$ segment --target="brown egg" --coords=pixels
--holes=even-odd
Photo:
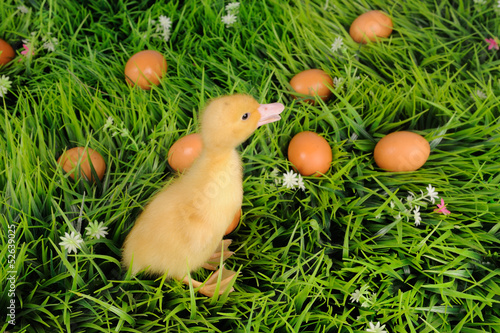
[[[332,151],[330,146],[324,138],[313,132],[307,131],[299,133],[293,137],[288,146],[288,158],[298,172],[305,176],[313,175],[318,176],[327,172],[332,161]]]
[[[382,138],[376,145],[374,151],[374,158],[377,165],[381,168],[387,171],[415,171],[425,164],[430,154],[430,145],[425,138],[415,133],[406,131],[400,131],[391,133]]]
[[[228,227],[224,235],[227,235],[234,231],[239,224],[242,212],[241,208],[240,210],[238,210],[234,217],[232,222],[231,223]]]
[[[381,11],[376,10],[372,10],[361,15],[356,18],[352,23],[349,32],[354,41],[361,43],[366,43],[370,41],[374,41],[379,38],[385,38],[389,36],[392,32],[393,24],[391,19],[388,15]]]
[[[0,39],[0,65],[5,65],[11,61],[15,57],[15,53],[13,49],[7,42],[2,39]]]
[[[91,165],[91,163],[99,179],[102,180],[106,169],[106,165],[102,156],[96,151],[90,148],[80,147],[75,147],[64,152],[57,161],[58,164],[62,166],[63,170],[69,173],[71,178],[75,179],[75,176],[79,166],[80,173],[85,179],[94,181]]]
[[[167,62],[161,53],[153,50],[144,50],[133,55],[126,64],[125,69],[125,75],[127,82],[131,85],[137,84],[141,88],[145,90],[151,89],[151,84],[158,85],[160,80],[165,74],[167,70]]]
[[[178,172],[182,172],[191,166],[194,161],[200,154],[202,150],[202,142],[201,135],[197,133],[193,133],[185,136],[181,138],[174,143],[169,150],[168,155],[168,162],[171,167]]]
[[[301,72],[297,74],[290,80],[290,84],[294,91],[302,95],[307,95],[312,97],[317,94],[322,100],[327,100],[332,94],[330,89],[333,87],[333,80],[327,73],[322,70],[318,69],[310,69]],[[314,98],[310,99],[305,99],[306,102],[311,103],[315,103]],[[302,96],[293,95],[294,98],[301,98]]]

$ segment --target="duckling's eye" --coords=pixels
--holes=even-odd
[[[243,114],[241,119],[243,120],[247,120],[250,114],[248,113],[244,113],[246,114]]]

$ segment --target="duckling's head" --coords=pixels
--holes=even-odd
[[[203,146],[207,149],[233,149],[239,145],[244,141],[261,125],[276,121],[280,119],[279,114],[285,109],[282,103],[260,104],[251,96],[242,94],[234,94],[236,95],[223,96],[211,101],[204,110],[201,120],[201,134],[203,142]]]

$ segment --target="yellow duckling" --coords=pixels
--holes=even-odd
[[[143,270],[151,274],[163,275],[180,280],[197,288],[201,286],[199,292],[207,296],[213,296],[217,286],[217,280],[220,274],[219,295],[228,288],[236,272],[220,268],[204,283],[188,279],[188,273],[203,268],[218,269],[212,265],[230,256],[232,252],[227,251],[231,240],[222,240],[224,233],[242,204],[243,193],[242,182],[242,163],[236,147],[246,140],[259,126],[279,120],[284,107],[281,103],[260,104],[253,98],[247,95],[237,94],[218,98],[209,103],[202,114],[201,123],[201,135],[203,143],[203,151],[193,164],[186,172],[155,195],[138,218],[124,243],[123,250],[123,265],[135,274]]]

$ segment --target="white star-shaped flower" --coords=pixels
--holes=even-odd
[[[227,12],[228,11],[230,12],[234,11],[237,11],[239,9],[240,3],[238,2],[233,2],[228,4],[227,4],[225,8]]]
[[[128,137],[130,134],[129,130],[127,128],[123,127],[121,130],[120,136],[124,137]]]
[[[47,50],[53,52],[55,51],[55,47],[59,44],[59,41],[54,37],[43,37],[44,44],[43,42],[42,47]]]
[[[341,49],[343,45],[343,41],[342,37],[336,37],[334,41],[331,45],[330,51],[331,50],[333,53],[338,51],[341,50]]]
[[[109,228],[105,226],[103,222],[98,223],[97,221],[93,221],[95,222],[90,222],[88,226],[86,228],[86,233],[89,237],[98,239],[103,238],[105,238],[108,233],[106,230]]]
[[[73,252],[77,253],[77,249],[81,249],[81,244],[84,243],[81,234],[74,231],[73,231],[69,234],[66,232],[64,236],[61,237],[62,242],[59,243],[59,245],[65,248],[68,252],[68,254],[72,252]]]
[[[432,185],[430,183],[427,188],[427,196],[428,196],[430,201],[434,204],[435,203],[435,199],[439,198],[438,196],[438,192],[436,192],[434,187],[430,186]]]
[[[229,27],[235,23],[236,23],[237,19],[237,16],[231,13],[228,14],[222,17],[222,22],[228,27]]]
[[[304,181],[301,175],[299,173],[298,176],[298,180],[297,184],[298,188],[302,190],[303,191],[305,191],[305,186]]]
[[[294,189],[295,187],[299,185],[298,175],[294,172],[291,170],[287,171],[289,172],[283,174],[283,186],[285,186],[287,188]]]
[[[112,126],[114,121],[112,117],[110,116],[109,116],[106,121],[103,127],[103,130],[106,131]]]
[[[334,89],[338,89],[343,83],[344,82],[344,78],[340,77],[334,77],[332,81],[333,81],[333,83]]]
[[[353,302],[359,302],[361,297],[363,296],[363,293],[358,289],[357,289],[351,294],[350,301]]]
[[[385,325],[380,326],[380,322],[378,322],[375,324],[371,322],[369,322],[369,328],[366,329],[366,332],[379,333],[387,333],[389,332],[385,331]]]
[[[281,179],[278,177],[279,171],[277,168],[275,168],[271,171],[270,176],[275,179],[274,180],[275,184],[278,185],[281,183]]]
[[[478,89],[478,90],[473,91],[475,92],[470,93],[470,97],[473,98],[477,97],[478,98],[482,100],[486,99],[487,97],[487,96],[483,91]]]
[[[9,91],[7,90],[11,88],[11,82],[8,76],[2,75],[0,78],[0,97],[4,97],[7,93]]]
[[[172,26],[172,22],[170,18],[165,16],[161,15],[158,20],[161,27],[166,30],[170,30]]]
[[[25,5],[21,5],[16,8],[22,13],[25,14],[29,13],[29,11],[28,7],[25,6]]]
[[[413,210],[415,222],[414,221],[415,226],[419,226],[422,220],[420,216],[420,211],[419,213],[420,206],[415,206],[414,210]]]

